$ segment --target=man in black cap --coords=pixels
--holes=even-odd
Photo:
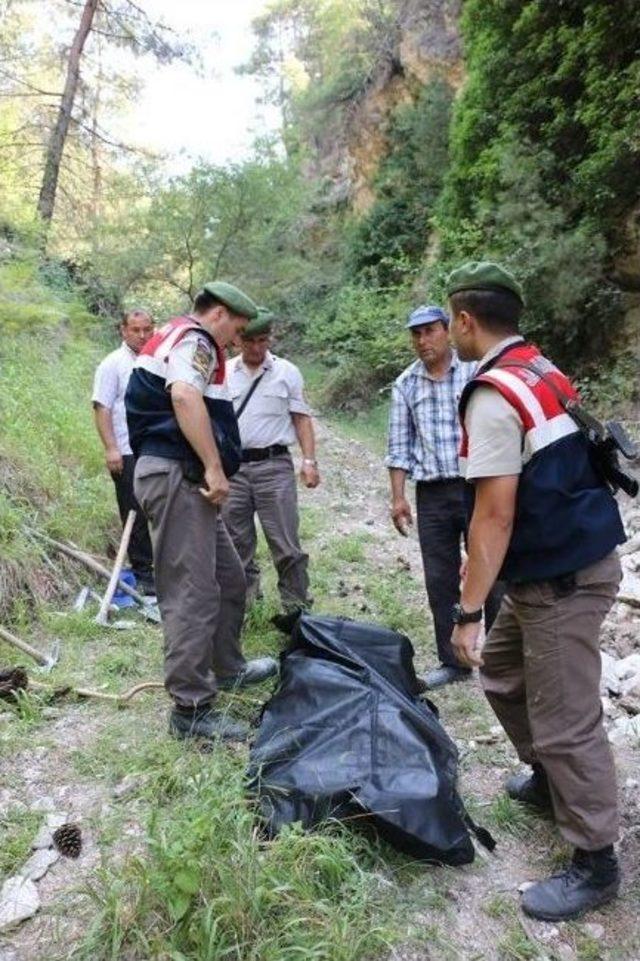
[[[524,298],[518,282],[506,269],[489,262],[470,262],[452,273],[448,281],[453,339],[461,357],[479,362],[478,371],[461,396],[463,474],[473,487],[474,506],[469,529],[468,565],[460,602],[454,611],[455,628],[451,642],[463,667],[480,666],[483,687],[492,707],[523,762],[532,766],[532,774],[513,776],[506,785],[509,796],[539,811],[551,811],[562,834],[576,849],[569,868],[526,889],[521,900],[525,913],[550,922],[572,918],[615,897],[621,880],[613,845],[619,835],[615,767],[603,724],[599,688],[601,668],[599,629],[615,598],[621,574],[616,548],[625,538],[617,503],[591,460],[589,443],[564,406],[577,395],[569,380],[518,333]],[[486,595],[498,577],[506,582],[506,595],[483,648],[479,622]]]
[[[260,571],[255,559],[256,543],[255,514],[259,517],[278,575],[278,585],[283,611],[274,618],[274,624],[288,634],[300,613],[310,607],[308,568],[308,556],[300,546],[296,477],[290,448],[297,441],[301,450],[300,480],[308,488],[315,488],[320,482],[311,412],[304,397],[302,375],[296,366],[271,352],[271,336],[276,316],[265,308],[259,308],[257,318],[251,321],[241,335],[241,353],[228,364],[228,382],[237,417],[242,446],[242,465],[231,481],[230,494],[224,509],[224,519],[244,566],[249,601],[260,596]]]
[[[127,388],[126,403],[131,446],[136,457],[135,493],[149,521],[155,564],[155,579],[165,638],[165,685],[175,704],[170,717],[170,732],[180,738],[196,737],[245,739],[249,726],[213,709],[217,691],[262,681],[278,672],[272,657],[245,661],[239,639],[245,611],[246,586],[242,565],[219,513],[229,491],[229,479],[240,466],[240,446],[236,419],[225,381],[225,347],[235,341],[257,310],[253,301],[231,284],[217,282],[206,285],[195,300],[193,314],[169,321],[143,348]]]
[[[413,521],[411,507],[405,492],[407,476],[415,481],[417,524],[428,599],[433,619],[439,665],[424,676],[424,687],[431,689],[471,678],[471,670],[459,664],[451,644],[453,606],[459,599],[461,545],[466,533],[467,517],[464,496],[464,483],[459,472],[458,452],[461,436],[457,407],[462,390],[475,371],[475,364],[463,362],[451,347],[449,336],[449,318],[442,308],[432,305],[419,307],[412,311],[406,324],[417,358],[395,381],[392,394],[386,463],[389,470],[392,496],[391,517],[398,532],[405,535]],[[485,606],[486,627],[491,626],[500,602],[500,591],[496,589],[488,596]]]

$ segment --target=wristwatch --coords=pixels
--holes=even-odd
[[[309,458],[303,458],[302,463],[311,466],[316,467],[319,465],[318,464],[317,460]]]
[[[454,624],[458,625],[462,625],[470,623],[478,623],[482,618],[482,608],[472,612],[466,611],[460,603],[453,604],[452,613],[452,619]]]

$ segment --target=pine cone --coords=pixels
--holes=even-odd
[[[63,855],[70,858],[78,858],[81,852],[82,846],[82,840],[81,831],[78,825],[71,823],[66,823],[55,830],[52,836],[54,845],[59,852]]]
[[[10,699],[16,691],[28,688],[28,677],[26,671],[21,667],[13,668],[0,668],[0,698]]]

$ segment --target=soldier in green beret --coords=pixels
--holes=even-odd
[[[224,509],[224,518],[244,566],[249,601],[260,595],[260,572],[255,559],[256,543],[255,514],[259,517],[278,575],[278,584],[283,610],[273,621],[282,631],[289,632],[300,613],[310,606],[308,571],[308,556],[300,546],[296,478],[290,448],[297,440],[302,452],[300,479],[307,488],[316,488],[320,480],[316,458],[314,429],[310,410],[304,397],[302,374],[293,364],[271,352],[271,336],[276,317],[266,308],[259,308],[257,318],[250,323],[241,335],[241,353],[229,363],[228,382],[237,417],[242,446],[242,466],[231,482],[230,495]]]
[[[215,709],[217,691],[259,682],[277,673],[277,662],[268,657],[245,661],[239,638],[245,611],[246,588],[243,567],[220,515],[232,478],[240,465],[241,451],[236,419],[225,378],[225,350],[257,315],[256,304],[238,288],[223,282],[207,283],[195,299],[192,313],[169,321],[145,344],[131,376],[125,399],[131,446],[137,460],[134,479],[136,496],[148,520],[155,561],[155,580],[165,639],[165,685],[174,703],[170,718],[170,733],[179,738],[246,739],[249,726]]]
[[[521,759],[531,770],[510,778],[505,786],[509,796],[537,811],[552,813],[564,838],[575,848],[567,869],[527,888],[521,900],[524,911],[537,919],[557,921],[573,918],[616,897],[621,880],[614,845],[619,835],[614,759],[603,727],[599,688],[601,668],[599,629],[615,598],[621,574],[616,548],[625,538],[617,503],[593,463],[589,442],[567,410],[567,402],[578,399],[570,380],[520,334],[519,323],[525,302],[520,284],[508,270],[492,262],[470,262],[455,270],[448,279],[452,337],[461,359],[480,362],[476,373],[460,396],[462,429],[461,470],[469,485],[473,505],[468,538],[468,561],[459,604],[454,607],[452,644],[463,667],[479,666],[484,692]],[[507,594],[483,646],[480,625],[483,603],[497,578],[505,582]]]

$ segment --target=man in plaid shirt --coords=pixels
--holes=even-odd
[[[452,608],[459,600],[461,538],[465,536],[467,521],[463,481],[459,474],[458,453],[461,435],[458,413],[458,400],[465,385],[475,372],[476,364],[461,361],[449,343],[448,316],[438,306],[420,306],[410,314],[407,325],[418,358],[394,382],[389,423],[388,453],[385,461],[390,473],[392,500],[391,516],[397,531],[406,536],[413,521],[411,507],[405,493],[407,475],[416,482],[416,503],[417,523],[428,597],[433,619],[440,666],[426,675],[425,684],[429,689],[469,678],[471,671],[460,666],[451,646]],[[500,603],[500,591],[495,589],[485,604],[485,630],[489,629]]]

